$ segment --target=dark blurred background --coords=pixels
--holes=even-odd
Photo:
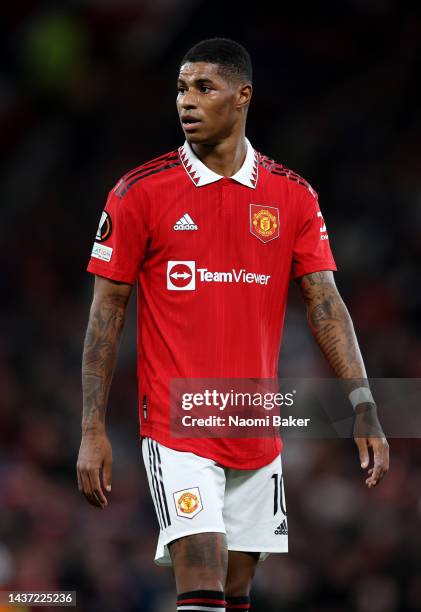
[[[157,526],[140,455],[137,432],[134,305],[133,299],[109,406],[108,429],[114,449],[114,481],[110,507],[103,512],[91,508],[77,493],[75,473],[81,409],[80,356],[94,279],[84,272],[106,194],[124,172],[183,143],[175,108],[176,80],[179,58],[195,41],[219,34],[237,39],[249,48],[255,67],[255,87],[247,134],[255,147],[303,175],[318,192],[338,266],[337,283],[352,314],[370,377],[421,377],[421,87],[421,17],[417,6],[391,0],[343,0],[339,2],[257,4],[196,0],[89,0],[53,2],[25,0],[2,4],[0,32],[1,225],[2,287],[0,337],[0,589],[77,589],[79,610],[94,612],[171,612],[176,608],[171,570],[153,565]],[[391,440],[392,471],[378,489],[367,491],[352,440],[288,440],[284,458],[291,553],[272,556],[259,567],[253,592],[255,612],[411,612],[421,609],[421,452],[417,440]],[[283,376],[329,376],[306,325],[303,303],[292,285],[280,369]]]

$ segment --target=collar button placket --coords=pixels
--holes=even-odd
[[[225,177],[220,180],[221,188],[221,209],[224,214],[229,214],[232,212],[231,201],[231,196],[232,196],[230,187],[233,181],[229,178]]]

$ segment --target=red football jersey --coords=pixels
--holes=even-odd
[[[169,417],[169,393],[171,378],[276,378],[280,345],[290,279],[318,271],[336,269],[316,193],[306,181],[290,170],[254,150],[247,140],[247,156],[241,168],[232,178],[221,177],[201,162],[187,142],[179,149],[147,163],[126,174],[110,192],[100,223],[88,268],[92,273],[121,282],[138,283],[138,369],[140,433],[174,449],[192,452],[212,459],[229,468],[256,469],[271,462],[281,449],[280,438],[241,439],[195,438],[184,439],[171,437]]]

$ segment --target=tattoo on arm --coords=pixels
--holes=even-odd
[[[299,278],[299,285],[307,306],[307,312],[309,325],[316,340],[327,360],[337,376],[341,378],[366,379],[366,372],[351,319],[347,309],[335,285],[332,272],[318,272]]]
[[[124,322],[127,298],[117,295],[110,295],[93,300],[84,345],[82,369],[83,407],[83,430],[85,434],[97,429],[98,425],[103,426],[105,422],[106,405],[116,361],[119,343]]]

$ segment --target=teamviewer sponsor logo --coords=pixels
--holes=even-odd
[[[172,290],[195,290],[195,261],[168,261],[167,270],[167,289]]]
[[[259,273],[249,272],[245,269],[238,270],[233,268],[229,271],[211,271],[206,268],[196,268],[196,262],[192,261],[169,261],[167,265],[167,289],[174,290],[196,290],[196,271],[198,276],[197,281],[201,283],[257,284],[260,285],[268,285],[271,276]]]
[[[210,271],[206,268],[198,268],[197,271],[200,275],[200,281],[208,283],[214,282],[221,283],[239,283],[267,285],[270,279],[270,275],[261,274],[248,272],[246,269],[235,270],[234,268],[229,271],[220,272],[218,271]]]

